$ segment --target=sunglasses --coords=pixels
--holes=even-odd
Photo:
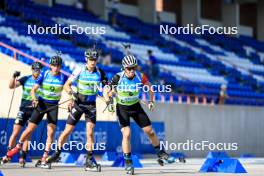
[[[93,58],[88,58],[88,60],[93,61],[97,61],[97,59]]]
[[[32,69],[34,73],[35,72],[40,72],[42,70],[40,69]]]
[[[136,70],[137,67],[126,67],[126,68],[128,71],[135,70]]]

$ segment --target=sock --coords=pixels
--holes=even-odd
[[[131,160],[131,152],[129,153],[124,153],[123,155],[125,160]]]
[[[44,159],[48,157],[48,153],[50,152],[45,150],[42,157]]]
[[[156,145],[158,146],[154,146],[155,152],[158,153],[161,151],[160,146],[161,145]]]
[[[20,149],[21,147],[22,149],[23,143],[24,142],[19,141],[17,145],[15,146]]]
[[[58,146],[56,150],[57,151],[55,152],[60,154],[61,152],[61,148]]]
[[[27,151],[25,151],[21,150],[20,153],[20,158],[26,159],[26,157]]]
[[[90,159],[93,157],[93,151],[87,151],[87,158]]]

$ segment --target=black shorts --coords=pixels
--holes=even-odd
[[[31,108],[20,107],[19,112],[18,110],[17,116],[15,120],[14,124],[19,125],[23,127],[24,127],[31,116],[33,112],[33,110],[35,109]]]
[[[96,107],[95,103],[85,105],[83,104],[79,104],[75,102],[74,101],[74,106],[69,114],[67,121],[67,125],[68,124],[75,126],[79,121],[83,113],[85,114],[85,118],[86,122],[92,122],[94,125],[96,122]]]
[[[34,110],[31,117],[29,121],[37,125],[41,122],[45,114],[47,114],[47,120],[48,124],[52,124],[57,125],[58,115],[58,106],[55,105],[57,104],[51,104],[47,103],[42,100],[39,100],[39,103],[37,109]],[[45,110],[50,109],[47,111]]]
[[[117,104],[116,109],[118,119],[120,127],[122,128],[128,126],[130,126],[130,117],[132,117],[139,127],[143,128],[147,126],[151,125],[151,122],[147,115],[141,106],[139,102],[135,104],[130,106],[123,105]]]

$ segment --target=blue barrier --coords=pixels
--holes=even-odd
[[[201,167],[200,172],[213,172],[230,173],[247,173],[243,166],[242,165],[239,161],[240,160],[235,159],[225,158],[208,158]]]
[[[75,162],[78,157],[77,155],[67,152],[62,152],[60,155],[61,159],[60,160],[61,163],[69,164],[70,163],[75,163]]]
[[[75,164],[75,165],[80,166],[84,166],[84,165],[86,161],[86,154],[80,154]]]
[[[0,176],[4,176],[4,175],[0,169]]]
[[[122,152],[117,150],[118,149],[120,150],[122,136],[121,135],[120,128],[117,122],[105,122],[99,121],[96,125],[94,134],[95,138],[95,142],[94,151],[95,154],[102,154],[108,151],[115,151]],[[143,133],[142,129],[133,122],[131,123],[132,137],[131,135],[132,146],[132,153],[141,153],[139,154],[156,153],[152,146],[147,136]],[[46,122],[44,119],[39,125],[32,135],[32,139],[29,154],[31,156],[41,156],[44,151],[44,144],[42,147],[39,143],[45,144],[46,138]],[[67,141],[77,145],[72,145],[72,150],[67,150],[63,152],[69,152],[78,155],[86,152],[85,148],[79,150],[77,144],[81,143],[85,146],[86,140],[85,121],[80,121],[73,132],[69,137],[69,141]],[[4,125],[0,125],[0,156],[5,155],[9,138],[12,132],[14,121],[14,119],[9,119],[7,130],[8,131],[4,131],[5,127]],[[153,122],[152,125],[156,132],[160,140],[163,140],[165,135],[164,128],[164,123],[160,122]],[[55,140],[57,140],[59,136],[64,129],[67,120],[59,120],[55,134]],[[0,124],[6,124],[6,118],[0,118]],[[39,145],[40,149],[32,150],[33,147],[38,147]],[[56,149],[56,147],[53,148]]]
[[[124,167],[125,165],[125,161],[123,155],[119,155],[116,159],[112,165],[112,167]],[[135,168],[142,168],[143,166],[140,161],[138,157],[136,156],[138,155],[133,155],[132,153],[131,159],[132,157],[133,165]]]
[[[218,152],[220,151],[214,151],[208,153],[206,160],[200,169],[200,172],[212,172],[231,173],[246,173],[246,171],[242,165],[239,161],[240,160],[230,158],[226,152],[224,151]]]
[[[102,157],[102,159],[100,160],[107,161],[113,161],[117,158],[118,154],[117,152],[110,152],[106,151]]]

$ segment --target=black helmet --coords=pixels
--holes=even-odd
[[[94,49],[87,49],[85,52],[85,57],[86,61],[89,59],[97,60],[99,56],[99,54],[98,50],[97,50],[93,48]]]
[[[31,67],[32,67],[33,70],[41,70],[42,68],[42,64],[39,62],[37,61],[33,63]]]
[[[61,66],[62,64],[62,58],[59,56],[55,56],[51,57],[50,61],[50,65]]]

